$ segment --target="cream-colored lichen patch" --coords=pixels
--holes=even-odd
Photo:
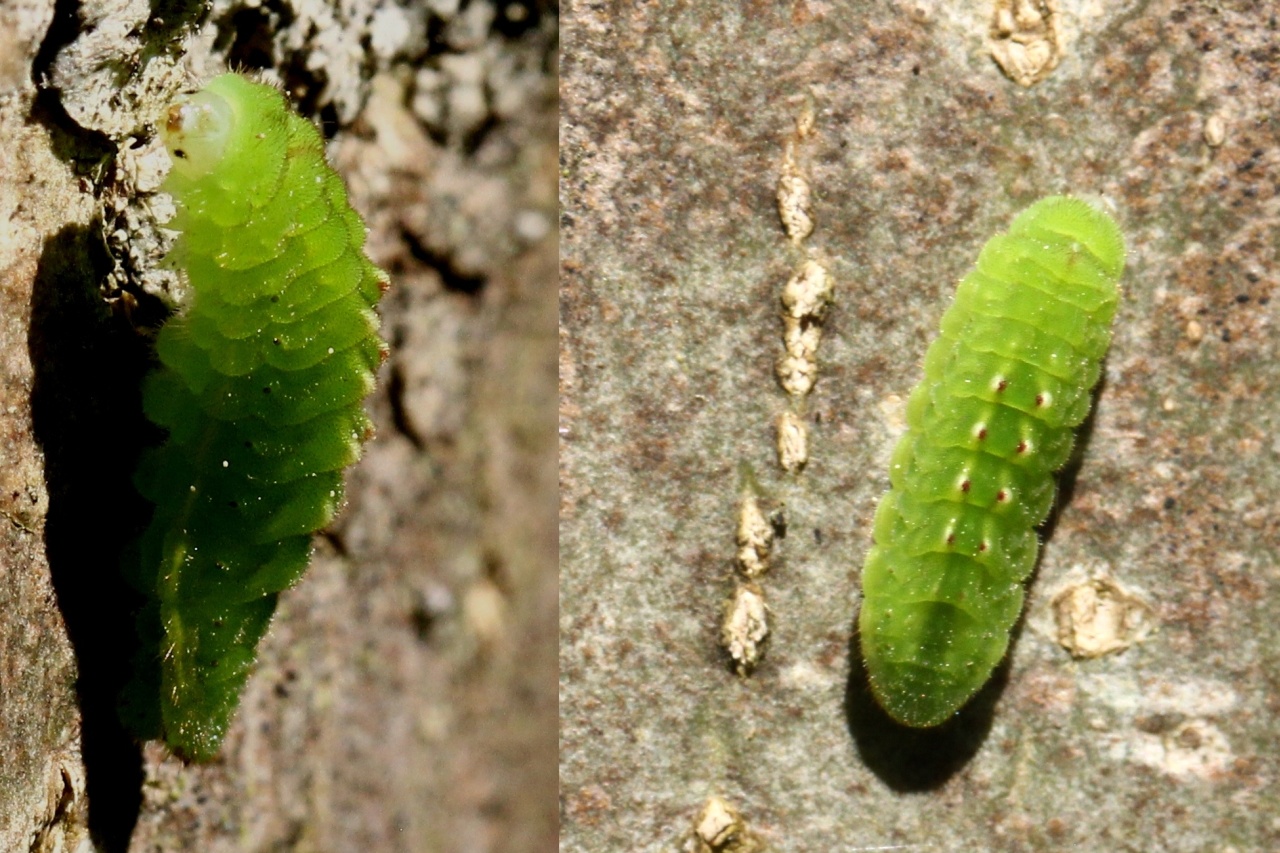
[[[817,379],[816,361],[810,358],[786,353],[779,357],[776,368],[780,383],[786,392],[793,396],[804,396],[811,390]]]
[[[712,795],[705,803],[696,820],[693,836],[694,845],[691,849],[697,853],[752,853],[762,849],[760,843],[751,833],[740,812],[722,798]]]
[[[754,583],[745,583],[737,586],[732,597],[727,602],[721,630],[721,642],[734,662],[735,668],[739,675],[748,676],[762,658],[764,644],[768,636],[767,611],[762,588]]]
[[[790,411],[785,411],[778,416],[776,423],[776,446],[779,464],[788,473],[799,471],[808,461],[808,431],[805,422],[796,414]]]
[[[759,501],[753,491],[749,489],[744,492],[739,508],[739,522],[737,534],[738,551],[737,556],[739,570],[748,578],[758,577],[769,569],[769,558],[774,536],[773,528],[760,508]]]
[[[1205,142],[1209,147],[1214,148],[1221,146],[1225,141],[1226,137],[1226,123],[1223,117],[1218,114],[1213,114],[1208,117],[1205,122],[1203,132],[1203,137]]]
[[[792,397],[804,397],[811,391],[816,381],[818,369],[817,352],[822,336],[822,324],[833,293],[833,285],[825,266],[811,258],[789,279],[782,292],[784,350],[776,365],[776,372],[781,385]]]
[[[815,260],[808,260],[783,288],[782,302],[788,316],[799,318],[811,318],[819,321],[824,317],[833,295],[833,285],[825,267]]]
[[[794,140],[788,140],[785,150],[776,191],[778,213],[788,238],[795,244],[799,244],[812,233],[814,226],[812,212],[810,184],[803,172],[797,159],[796,146]]]
[[[1153,611],[1147,603],[1137,596],[1128,592],[1110,577],[1096,577],[1064,589],[1053,600],[1058,642],[1075,658],[1094,658],[1113,652],[1122,651],[1149,634],[1154,625]]]
[[[827,266],[813,256],[818,253],[806,249],[797,269],[782,289],[783,350],[775,361],[775,376],[791,402],[787,410],[775,420],[777,460],[785,472],[794,473],[804,466],[808,456],[808,434],[806,425],[798,413],[803,410],[804,399],[813,391],[818,375],[818,349],[822,339],[825,316],[833,297],[834,287]],[[812,194],[809,178],[800,161],[800,147],[817,134],[817,109],[814,95],[811,90],[804,96],[795,120],[795,130],[786,141],[776,196],[779,214],[788,238],[796,249],[805,249],[804,242],[815,230],[811,206]]]
[[[1059,63],[1063,50],[1058,0],[996,0],[989,33],[991,54],[995,61],[1009,78],[1023,86],[1030,86],[1046,77]]]

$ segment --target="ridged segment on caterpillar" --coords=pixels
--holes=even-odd
[[[975,269],[962,281],[924,360],[925,377],[907,402],[907,429],[892,457],[891,486],[875,513],[874,542],[863,569],[863,599],[858,626],[872,692],[890,715],[907,726],[934,726],[946,720],[980,689],[1006,652],[1009,634],[1023,607],[1023,583],[1034,567],[1040,544],[1033,528],[1045,521],[1056,492],[1053,475],[1070,456],[1074,430],[1085,418],[1108,344],[1124,262],[1123,237],[1109,216],[1085,202],[1064,196],[1042,199],[1015,219],[1008,233],[991,238],[982,251]]]
[[[162,737],[177,755],[200,761],[216,755],[281,592],[295,583],[308,565],[312,533],[331,523],[343,500],[343,470],[357,459],[373,427],[361,405],[386,354],[374,308],[388,280],[364,255],[365,225],[349,205],[342,182],[325,161],[323,143],[315,127],[292,111],[281,92],[230,73],[172,105],[163,136],[175,165],[163,189],[173,194],[178,213],[171,226],[181,232],[171,257],[187,278],[188,296],[157,336],[156,351],[161,364],[145,381],[142,404],[149,418],[169,433],[165,444],[146,456],[134,481],[155,509],[131,573],[135,584],[153,598],[140,627],[159,655],[138,660],[138,675],[126,698],[127,712],[142,735]]]

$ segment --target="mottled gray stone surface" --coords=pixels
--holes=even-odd
[[[1280,24],[1268,3],[1061,2],[1062,62],[1026,89],[1005,77],[989,56],[987,3],[570,3],[562,68],[561,495],[561,747],[562,851],[671,850],[685,845],[707,796],[722,795],[773,850],[1264,850],[1280,846],[1276,787],[1280,700],[1278,463],[1280,263]],[[985,241],[1035,198],[1069,190],[1110,202],[1130,244],[1124,292],[1096,414],[1070,473],[1007,668],[947,731],[922,737],[888,726],[868,703],[857,673],[853,628],[860,569],[907,393],[955,284]],[[804,404],[811,460],[801,475],[784,476],[776,466],[772,420],[789,405],[772,372],[781,347],[780,288],[806,255],[824,260],[836,282],[814,391]],[[771,609],[772,633],[764,660],[748,681],[734,676],[717,644],[721,605],[732,589],[740,463],[748,463],[772,504],[785,504],[787,529],[761,582]],[[1052,601],[1061,590],[1103,575],[1151,605],[1156,632],[1122,652],[1077,661],[1058,643]],[[773,199],[784,148],[809,97],[816,129],[796,150],[813,188],[814,233],[797,249],[785,240]]]

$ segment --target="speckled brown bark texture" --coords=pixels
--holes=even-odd
[[[556,544],[552,426],[555,386],[557,9],[546,3],[271,0],[265,3],[81,2],[0,3],[0,585],[0,851],[104,850],[547,851],[556,845]],[[368,251],[394,282],[380,310],[393,352],[370,404],[379,433],[349,477],[349,503],[298,586],[285,594],[221,756],[209,766],[183,766],[156,743],[139,749],[117,723],[114,704],[133,641],[133,598],[117,568],[147,515],[128,483],[140,447],[155,436],[140,415],[137,385],[148,364],[147,330],[163,313],[161,298],[182,282],[157,263],[167,243],[154,221],[164,210],[151,127],[178,89],[227,66],[262,72],[288,89],[331,138],[329,153],[369,226]]]
[[[561,481],[561,849],[567,851],[697,849],[690,833],[709,795],[732,801],[757,838],[776,850],[1262,850],[1280,846],[1276,821],[1280,695],[1280,509],[1280,357],[1276,329],[1280,296],[1280,22],[1271,3],[1055,2],[1062,61],[1027,88],[1008,79],[991,59],[992,3],[795,1],[782,4],[569,4],[562,80]],[[961,716],[941,729],[914,735],[888,724],[866,695],[853,632],[861,568],[907,394],[941,314],[984,241],[1037,197],[1064,192],[1089,194],[1110,204],[1131,248],[1103,387],[1066,478],[1008,663]],[[741,462],[752,467],[766,499],[785,504],[786,536],[775,542],[767,583],[770,643],[751,679],[735,675],[717,644],[721,604],[731,588]],[[780,289],[807,256],[821,259],[834,282],[814,389],[806,404],[810,462],[800,474],[783,475],[774,458],[773,422],[787,402],[772,373],[781,346]],[[1140,602],[1155,631],[1097,657],[1077,660],[1060,643],[1052,603],[1066,586],[1116,583]],[[796,150],[812,190],[813,232],[800,248],[787,243],[773,199],[784,154],[808,97],[815,103],[815,130]]]

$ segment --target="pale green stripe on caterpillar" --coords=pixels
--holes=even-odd
[[[877,701],[900,723],[921,727],[942,724],[980,689],[1007,651],[1010,632],[1022,609],[1025,582],[1035,563],[1040,545],[1034,529],[1046,519],[1056,493],[1053,474],[1068,460],[1075,428],[1087,417],[1117,305],[1125,251],[1122,235],[1113,220],[1098,208],[1075,198],[1050,196],[1018,215],[1007,233],[992,238],[982,250],[975,269],[963,279],[924,360],[924,377],[906,406],[908,427],[892,458],[889,489],[874,516],[874,543],[863,566],[863,597],[858,626],[869,682]]]
[[[135,484],[156,507],[130,575],[152,601],[139,622],[154,655],[139,658],[137,678],[123,697],[126,715],[144,737],[162,737],[177,755],[192,760],[210,759],[220,746],[280,592],[294,584],[309,563],[312,533],[330,523],[342,502],[343,470],[357,459],[373,428],[361,405],[374,386],[374,372],[387,355],[374,308],[388,280],[364,255],[365,225],[350,206],[341,180],[325,162],[323,141],[314,126],[293,112],[281,91],[229,73],[171,105],[162,135],[174,165],[163,189],[172,194],[178,212],[170,227],[181,232],[169,259],[184,273],[188,293],[156,338],[160,367],[146,379],[142,398],[147,416],[169,434],[164,445],[145,456]]]

